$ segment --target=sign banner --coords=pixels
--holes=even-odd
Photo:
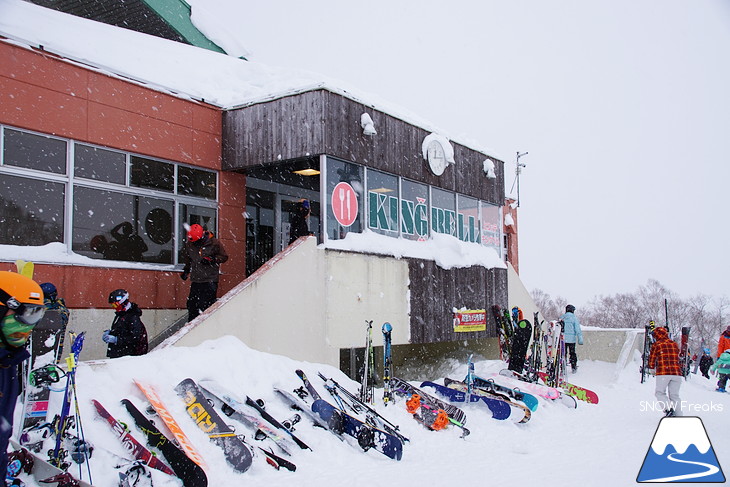
[[[486,331],[486,312],[484,308],[479,310],[460,310],[454,313],[454,332],[465,332]]]

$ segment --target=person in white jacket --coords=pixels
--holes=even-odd
[[[569,361],[571,366],[572,372],[576,373],[578,366],[578,358],[576,352],[576,343],[583,346],[583,339],[581,327],[579,320],[575,315],[575,307],[570,304],[566,306],[566,312],[559,318],[563,326],[564,340],[567,352],[569,355]]]

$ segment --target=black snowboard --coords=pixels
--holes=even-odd
[[[149,445],[156,448],[160,451],[176,474],[182,480],[184,487],[204,487],[208,485],[207,477],[202,468],[189,458],[183,451],[179,449],[165,436],[158,429],[128,398],[121,401],[133,419],[138,428],[145,434]]]
[[[528,320],[524,319],[519,321],[515,329],[514,335],[512,338],[511,351],[508,369],[519,373],[523,373],[526,355],[532,334],[532,325]]]
[[[189,416],[208,437],[223,450],[227,461],[235,470],[242,473],[247,471],[251,466],[253,459],[252,451],[246,443],[236,435],[234,431],[228,426],[209,403],[193,379],[187,378],[180,382],[174,389],[186,404]]]

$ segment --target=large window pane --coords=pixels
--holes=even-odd
[[[458,212],[457,219],[457,237],[461,240],[467,242],[480,242],[479,219],[479,213],[478,200],[473,198],[462,195],[457,195]]]
[[[372,170],[368,170],[367,175],[368,207],[368,227],[372,230],[385,235],[396,236],[399,234],[398,224],[399,220],[399,202],[398,177]]]
[[[432,188],[432,200],[431,223],[431,227],[434,232],[457,236],[456,213],[456,206],[455,193],[436,188]]]
[[[485,202],[481,202],[481,243],[486,246],[494,247],[499,255],[501,256],[501,237],[500,224],[501,220],[500,215],[500,207],[498,206],[489,204]]]
[[[66,165],[67,145],[65,141],[53,138],[5,128],[4,133],[4,145],[3,156],[4,164],[60,174],[66,174]]]
[[[174,191],[174,165],[170,163],[135,156],[131,156],[131,166],[130,185],[137,187],[146,188],[170,192]]]
[[[429,229],[428,220],[428,186],[423,184],[417,183],[407,180],[402,180],[401,185],[402,192],[401,205],[401,217],[402,221],[401,228],[403,238],[417,240],[424,240],[428,238]]]
[[[85,178],[89,179],[120,184],[125,184],[126,180],[126,157],[124,153],[117,152],[81,144],[74,144],[74,173],[75,177]]]
[[[210,199],[216,199],[216,173],[192,168],[184,166],[178,166],[178,195],[195,196]]]
[[[179,253],[179,262],[182,263],[182,251],[187,235],[187,230],[185,230],[185,225],[199,224],[206,230],[211,232],[217,236],[217,212],[215,208],[204,207],[186,204],[180,204],[180,220],[178,224],[178,229],[180,233],[180,239],[178,251]]]
[[[173,201],[76,186],[74,190],[74,220],[72,249],[77,253],[99,259],[161,263],[172,264],[173,237],[172,239]]]
[[[64,234],[65,184],[25,178],[3,174],[0,178],[0,244],[41,246],[52,242],[63,242]]]
[[[335,240],[344,238],[348,232],[361,233],[363,228],[364,195],[363,176],[363,167],[358,165],[328,157],[326,164],[327,181],[325,198],[327,215],[327,238]]]

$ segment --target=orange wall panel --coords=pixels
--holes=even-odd
[[[6,76],[27,84],[63,93],[80,98],[86,98],[89,71],[59,60],[50,55],[8,44],[4,44],[0,50],[0,76]]]

